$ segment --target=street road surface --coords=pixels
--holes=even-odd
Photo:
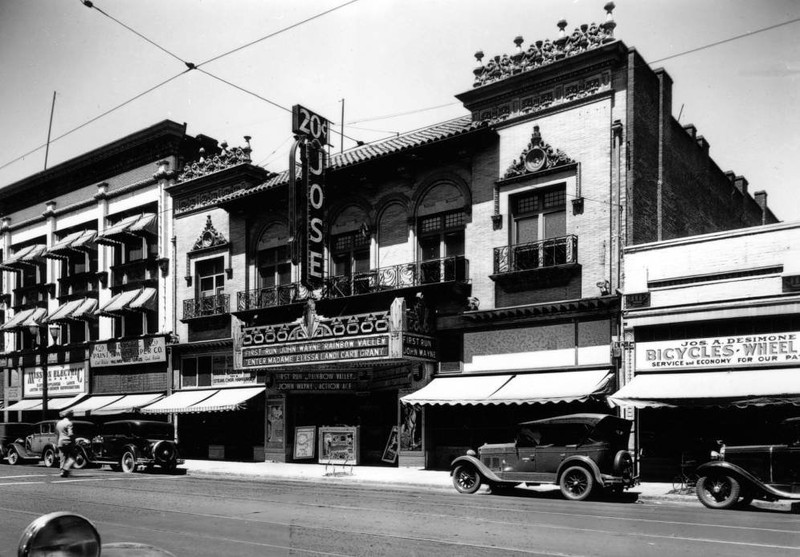
[[[208,557],[231,556],[313,555],[380,556],[385,555],[458,556],[513,555],[570,556],[662,556],[666,555],[741,556],[800,555],[800,515],[770,510],[711,511],[694,502],[686,504],[636,502],[632,497],[622,502],[610,500],[579,502],[563,501],[558,494],[519,489],[508,495],[459,495],[455,491],[392,486],[325,485],[292,481],[225,480],[155,473],[125,474],[104,469],[82,469],[68,479],[58,478],[57,470],[36,466],[0,466],[0,556],[14,556],[20,533],[31,520],[50,511],[66,510],[87,516],[99,529],[104,543],[129,541],[153,544],[179,556]]]

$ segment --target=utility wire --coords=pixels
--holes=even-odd
[[[263,41],[273,37],[311,21],[338,10],[359,1],[360,0],[350,0],[350,1],[310,17],[306,19],[274,32],[226,52],[206,60],[198,64],[197,67],[205,65],[242,50]]]
[[[800,18],[795,18],[795,19],[783,22],[753,31],[742,34],[719,41],[705,45],[689,50],[685,51],[652,61],[651,64],[657,63],[703,50],[716,46],[730,42],[756,34],[784,26],[799,22]]]
[[[185,70],[156,85],[91,119],[52,139],[50,143],[57,141],[108,115],[138,99],[150,93],[183,75],[191,70]],[[48,144],[43,144],[28,152],[0,166],[0,170],[46,147]]]

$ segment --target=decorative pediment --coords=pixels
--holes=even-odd
[[[200,156],[199,160],[185,165],[182,171],[178,177],[178,182],[183,182],[197,178],[241,164],[250,163],[251,157],[250,136],[245,136],[246,146],[228,149],[228,143],[223,141],[220,145],[220,152],[214,156],[206,157],[204,148],[200,148]]]
[[[206,249],[228,244],[227,239],[219,232],[214,228],[210,215],[208,215],[205,227],[197,239],[192,248],[193,251]]]
[[[519,158],[514,160],[505,173],[502,178],[503,180],[571,164],[576,162],[559,149],[555,149],[550,145],[542,140],[538,125],[534,126],[531,139],[525,150],[523,150]]]

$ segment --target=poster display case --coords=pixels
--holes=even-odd
[[[360,428],[357,426],[320,426],[319,430],[318,453],[320,464],[358,465],[359,461],[359,434]]]

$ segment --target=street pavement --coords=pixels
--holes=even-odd
[[[265,462],[244,462],[213,460],[187,460],[182,467],[186,469],[187,475],[197,477],[203,476],[230,479],[279,480],[303,481],[327,484],[357,484],[390,485],[453,490],[452,480],[448,471],[436,471],[413,468],[373,466],[353,466]],[[638,500],[665,500],[679,502],[700,504],[694,493],[694,489],[675,491],[671,483],[645,482],[631,489],[627,493],[638,495]],[[555,486],[548,485],[531,489],[552,490]]]

